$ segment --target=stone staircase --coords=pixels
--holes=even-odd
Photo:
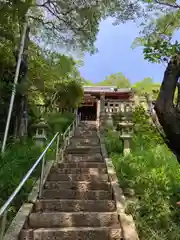
[[[20,240],[94,240],[122,240],[121,228],[112,191],[107,172],[106,165],[102,157],[99,140],[96,129],[94,124],[89,124],[81,122],[79,126],[71,140],[70,144],[66,149],[64,162],[56,164],[52,167],[44,186],[42,198],[36,201],[33,209],[20,235]]]

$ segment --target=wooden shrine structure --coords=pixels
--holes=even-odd
[[[132,108],[133,101],[132,99],[134,95],[132,89],[128,88],[118,88],[115,86],[84,86],[84,98],[82,103],[77,112],[81,114],[81,120],[96,121],[101,122],[101,120],[107,118],[111,117],[113,113],[129,111],[130,108]]]

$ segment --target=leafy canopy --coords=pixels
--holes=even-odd
[[[106,79],[102,81],[97,83],[96,85],[105,86],[115,86],[119,88],[129,88],[131,85],[129,79],[125,77],[122,73],[118,72],[120,73],[112,74],[110,75],[105,78]]]
[[[144,28],[140,32],[140,37],[136,38],[132,47],[143,46],[144,58],[151,62],[161,63],[162,62],[167,62],[180,51],[180,42],[172,40],[175,32],[179,30],[180,24],[180,5],[177,1],[167,0],[163,1],[159,0],[147,0],[142,2],[146,3],[146,18],[145,16],[146,21],[141,25]]]

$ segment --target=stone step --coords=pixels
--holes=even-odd
[[[78,126],[78,128],[83,128],[81,127],[85,128],[96,129],[96,123],[91,124],[93,123],[86,123],[80,122]]]
[[[55,165],[55,167],[64,168],[98,168],[103,169],[101,168],[106,168],[106,165],[104,161],[104,163],[100,162],[82,162],[84,161],[77,162],[73,161],[75,162],[68,161],[70,162],[57,163],[59,164]]]
[[[103,158],[101,154],[102,153],[97,153],[85,154],[81,154],[75,153],[77,154],[72,154],[68,153],[70,154],[65,154],[65,161],[78,162],[82,161],[85,162],[104,162]]]
[[[96,153],[101,153],[101,150],[100,146],[84,146],[82,145],[77,147],[74,145],[70,145],[66,148],[65,153],[72,154],[86,154],[90,155]]]
[[[79,136],[92,137],[90,136],[94,137],[97,137],[98,135],[97,136],[97,131],[95,130],[89,130],[81,129],[77,129],[74,133],[74,137],[81,137]]]
[[[97,137],[88,137],[82,136],[84,137],[73,137],[70,139],[70,143],[74,143],[75,142],[83,145],[83,144],[87,145],[86,144],[92,145],[91,144],[95,145],[93,144],[99,144],[100,142],[99,138]]]
[[[97,134],[97,132],[87,131],[82,132],[84,133],[80,133],[80,131],[76,130],[72,138],[72,139],[76,138],[77,139],[88,139],[86,138],[91,139],[98,139],[99,141],[99,138]]]
[[[90,227],[72,228],[51,228],[47,229],[43,228],[37,229],[22,230],[21,233],[20,240],[120,240],[122,235],[121,230],[119,226],[115,227],[115,225],[113,228],[107,227],[98,227],[94,228]]]
[[[83,130],[90,130],[97,131],[96,125],[80,125],[82,124],[78,125],[77,129],[80,130],[78,129]]]
[[[96,141],[100,142],[99,137],[97,134],[96,135],[92,136],[94,135],[88,136],[83,135],[79,136],[75,136],[73,135],[71,139],[74,139],[72,140],[76,139],[77,141],[82,140],[84,141],[85,139],[94,140],[98,140]]]
[[[55,190],[53,189],[66,190],[77,190],[81,191],[96,190],[104,190],[109,191],[111,190],[111,186],[109,182],[102,182],[98,181],[94,182],[84,181],[80,182],[79,180],[78,182],[72,181],[74,182],[68,181],[62,181],[64,182],[58,181],[47,181],[44,186],[44,189],[50,189]]]
[[[111,200],[66,200],[68,199],[63,200],[59,200],[55,199],[56,200],[50,199],[46,199],[44,200],[37,200],[35,204],[34,209],[35,212],[42,211],[50,212],[54,211],[75,212],[79,211],[90,212],[112,212],[116,210],[116,208],[115,201]]]
[[[88,141],[90,142],[81,141],[77,142],[79,141],[70,141],[70,146],[77,147],[77,148],[81,148],[81,146],[88,147],[93,147],[98,145],[100,144],[95,141]]]
[[[97,227],[104,226],[108,227],[119,224],[118,216],[116,212],[38,212],[36,213],[32,213],[30,214],[28,223],[30,228],[47,228],[66,227]]]
[[[95,199],[102,200],[112,200],[112,195],[111,191],[97,190],[82,191],[74,190],[59,190],[57,189],[53,190],[43,189],[42,199],[77,199],[82,200],[80,199],[89,200],[97,200]]]
[[[109,179],[107,174],[104,174],[102,173],[98,175],[92,174],[60,174],[56,172],[50,172],[52,173],[48,175],[47,180],[50,181],[108,181]]]
[[[107,173],[107,169],[105,168],[62,168],[52,167],[51,172],[50,170],[50,174],[88,174],[97,175],[103,173]]]

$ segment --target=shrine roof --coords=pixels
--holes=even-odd
[[[84,87],[84,92],[98,92],[96,93],[101,92],[115,92],[124,93],[128,93],[132,92],[132,89],[130,88],[118,88],[115,86],[84,86],[83,89]],[[115,88],[116,90],[116,91],[114,90]]]

